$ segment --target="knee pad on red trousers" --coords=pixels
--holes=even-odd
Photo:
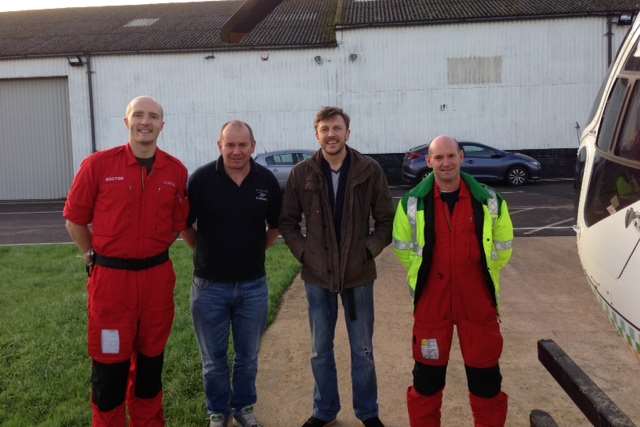
[[[130,362],[128,361],[110,364],[104,364],[93,360],[91,380],[92,386],[92,401],[100,411],[107,412],[116,408],[124,402],[126,393]]]
[[[484,398],[491,398],[499,394],[501,390],[501,384],[502,378],[498,364],[496,366],[488,368],[474,368],[467,366],[465,366],[469,392],[473,395]]]
[[[161,379],[163,363],[163,353],[157,356],[152,357],[148,357],[140,353],[138,353],[136,357],[136,362],[137,366],[135,384],[135,396],[142,399],[151,399],[158,395],[162,389],[162,383]]]
[[[411,427],[440,427],[442,398],[443,394],[442,391],[436,393],[428,396],[423,395],[417,392],[414,387],[409,387],[407,390],[407,405]]]
[[[441,366],[434,366],[422,364],[418,362],[415,362],[413,372],[413,386],[418,393],[425,396],[436,394],[444,389],[446,381],[446,375],[447,365]]]

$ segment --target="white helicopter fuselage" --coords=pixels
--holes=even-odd
[[[640,20],[636,19],[630,32],[625,40],[595,103],[591,119],[583,131],[578,156],[578,174],[577,181],[579,196],[576,224],[578,253],[589,283],[612,323],[636,352],[640,353],[640,47]]]

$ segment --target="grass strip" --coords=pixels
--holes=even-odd
[[[0,363],[0,425],[4,427],[45,426],[90,426],[90,363],[86,347],[86,276],[76,248],[72,245],[53,245],[49,246],[30,246],[0,247]],[[164,387],[165,397],[165,412],[169,426],[206,426],[200,357],[191,322],[190,303],[192,264],[192,251],[182,242],[178,242],[170,249],[177,276],[175,296],[176,316],[171,337],[165,351]],[[270,303],[269,324],[274,320],[283,294],[287,290],[300,267],[285,245],[281,243],[268,250],[266,264]]]

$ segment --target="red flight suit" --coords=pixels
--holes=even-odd
[[[477,235],[471,195],[465,183],[461,180],[459,198],[451,215],[447,204],[441,198],[441,193],[437,183],[434,190],[435,238],[432,262],[426,286],[416,306],[414,314],[413,339],[413,355],[416,362],[423,365],[444,368],[444,374],[448,363],[454,325],[456,326],[470,386],[470,401],[476,427],[501,427],[505,423],[507,407],[507,395],[502,392],[488,398],[478,396],[473,393],[472,380],[469,376],[469,367],[475,373],[474,368],[486,368],[491,374],[496,367],[502,350],[503,340],[499,328],[497,310],[487,283],[487,276],[482,263],[481,244]],[[414,387],[410,387],[407,396],[411,427],[440,427],[440,410],[442,399],[442,390],[430,395],[420,394]]]
[[[164,426],[161,385],[162,355],[171,330],[174,314],[173,292],[175,285],[175,275],[171,261],[167,260],[158,265],[136,271],[95,266],[88,281],[88,349],[94,365],[92,376],[93,392],[93,426],[126,426],[124,398],[128,379],[127,405],[132,426]],[[71,186],[64,209],[64,217],[75,224],[83,225],[92,224],[92,248],[102,256],[130,260],[146,259],[167,251],[179,232],[186,228],[189,205],[186,198],[187,171],[180,161],[157,148],[151,174],[138,162],[128,144],[91,155],[82,164]],[[142,369],[145,364],[144,376],[137,375]]]

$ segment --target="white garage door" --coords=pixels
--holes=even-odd
[[[0,80],[0,200],[56,199],[65,197],[73,176],[70,128],[68,87],[66,78],[44,78],[40,79],[22,79]]]

